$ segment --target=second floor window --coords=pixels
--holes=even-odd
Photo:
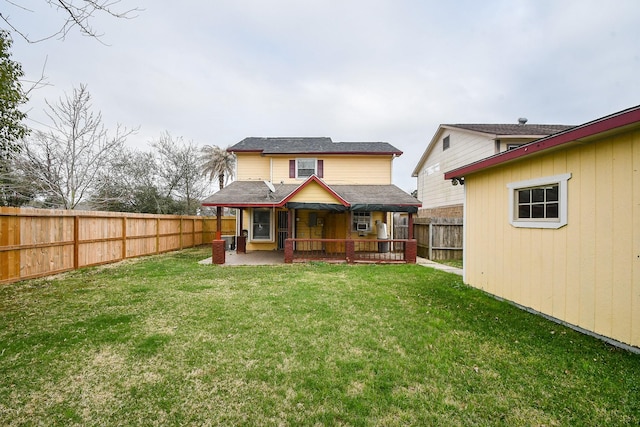
[[[446,136],[443,140],[443,151],[448,149],[450,146],[450,136]]]
[[[315,174],[317,176],[321,178],[323,177],[323,160],[318,160],[314,158],[299,158],[294,160],[290,160],[289,165],[289,178],[296,178],[305,179]]]
[[[302,158],[297,160],[297,170],[296,177],[301,178],[306,178],[316,173],[316,159],[310,158]]]

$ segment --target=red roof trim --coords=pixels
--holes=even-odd
[[[636,106],[564,131],[532,142],[515,149],[505,152],[496,155],[445,173],[443,178],[446,180],[462,177],[468,174],[500,164],[562,145],[636,123],[640,123],[640,106]]]
[[[225,151],[232,153],[240,152],[247,153],[260,153],[264,151],[263,149],[233,149],[229,148]]]
[[[254,207],[261,208],[271,208],[280,207],[279,203],[226,203],[218,204],[206,203],[202,203],[201,206],[216,207],[241,208],[250,208]]]
[[[302,152],[298,151],[294,152],[265,152],[265,150],[234,150],[234,152],[262,152],[265,156],[269,155],[274,156],[306,155],[314,155],[318,156],[329,155],[391,155],[400,156],[404,153],[401,151],[378,152],[364,151],[333,151],[329,152],[321,151],[308,151]]]
[[[312,182],[316,182],[334,197],[339,200],[342,205],[349,208],[350,204],[340,196],[332,189],[320,179],[316,175],[312,175],[279,203],[277,207],[282,207],[292,198],[308,185]]]
[[[305,151],[283,152],[273,152],[263,149],[235,149],[229,148],[225,151],[232,153],[261,153],[264,155],[280,156],[295,155],[367,155],[391,155],[399,157],[404,153],[400,150],[394,151]]]

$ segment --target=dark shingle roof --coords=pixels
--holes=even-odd
[[[328,137],[248,137],[227,149],[231,152],[260,152],[264,154],[389,154],[400,155],[403,153],[391,144],[384,142],[334,142]]]
[[[357,204],[375,204],[404,205],[420,205],[421,203],[414,197],[394,185],[332,185],[331,187],[335,192],[352,205]]]
[[[533,136],[545,136],[557,133],[573,127],[569,125],[545,124],[446,124],[446,126],[454,127],[484,133],[500,135],[518,136],[520,135],[524,136],[528,135]]]
[[[235,181],[212,195],[203,201],[203,205],[240,206],[252,206],[265,205],[272,206],[279,205],[292,193],[298,188],[299,184],[274,184],[275,192],[271,193],[267,185],[262,181]],[[351,205],[381,205],[420,206],[421,202],[394,185],[330,185],[329,188]]]
[[[226,205],[249,204],[254,205],[265,204],[270,205],[277,204],[283,200],[299,186],[296,184],[274,184],[275,193],[271,193],[267,185],[264,181],[234,181],[222,189],[207,198],[203,202],[204,205],[214,204]]]

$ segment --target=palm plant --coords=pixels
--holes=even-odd
[[[229,152],[225,149],[216,146],[206,145],[201,150],[201,168],[204,175],[209,177],[209,181],[213,181],[216,177],[219,182],[219,188],[222,189],[227,182],[233,178],[235,167],[235,158],[234,154]]]

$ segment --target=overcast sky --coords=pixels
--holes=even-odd
[[[96,110],[101,111],[108,127],[114,130],[116,123],[140,129],[127,143],[144,151],[164,130],[200,145],[209,144],[228,147],[248,136],[329,136],[335,141],[387,141],[405,153],[394,162],[394,183],[409,192],[417,187],[411,173],[440,123],[516,123],[519,117],[527,117],[530,123],[579,124],[640,104],[640,0],[476,0],[460,1],[402,0],[152,0],[122,0],[119,9],[142,8],[134,19],[98,18],[93,23],[103,43],[73,32],[65,39],[29,44],[14,35],[13,59],[22,63],[27,79],[36,79],[44,69],[49,86],[31,93],[28,125],[36,129],[50,123],[43,113],[44,99],[55,101],[82,83],[87,84]],[[22,3],[35,12],[23,11],[2,0],[2,13],[33,39],[51,34],[62,22],[63,16],[42,5],[45,0],[27,0]]]

